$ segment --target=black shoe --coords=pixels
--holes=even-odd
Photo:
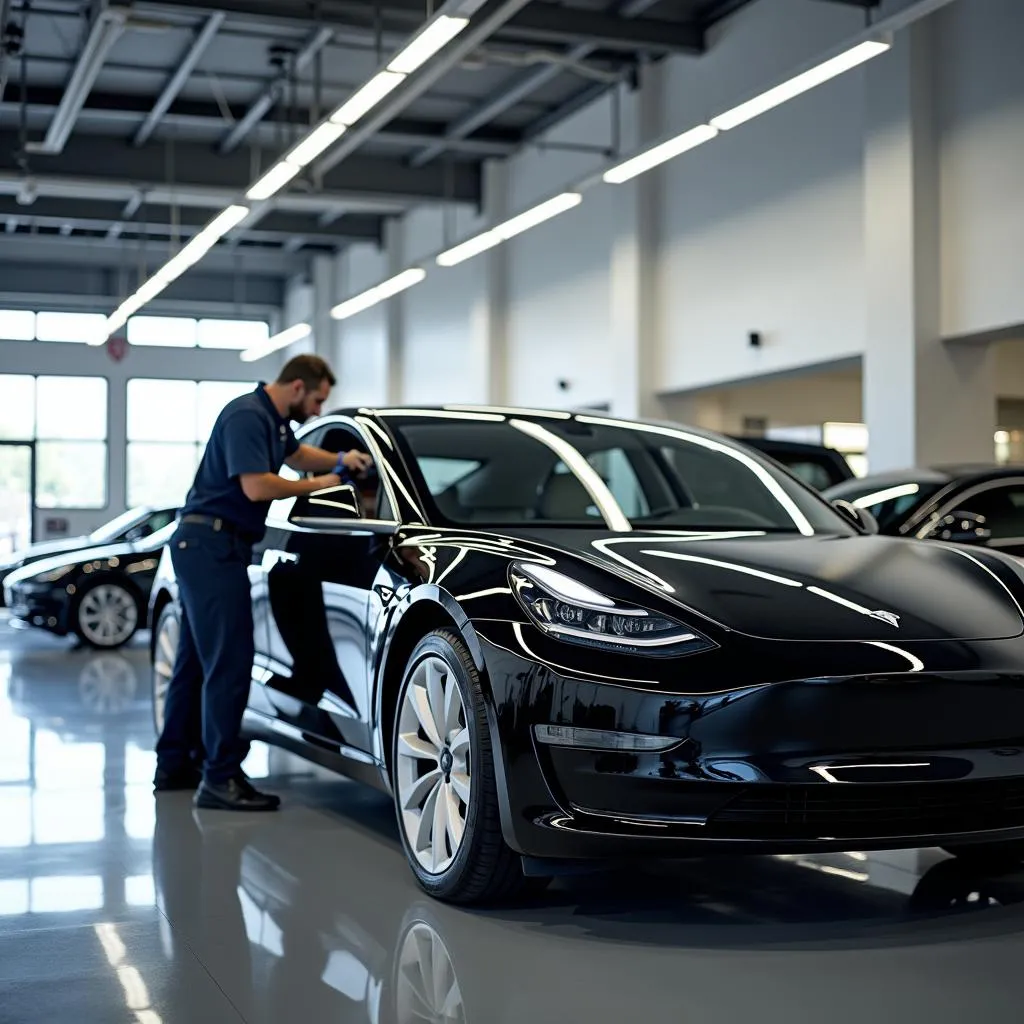
[[[202,772],[196,768],[189,768],[172,772],[164,771],[158,768],[154,777],[153,786],[154,792],[193,791],[198,788],[202,780]]]
[[[193,801],[197,808],[243,811],[272,811],[278,809],[282,800],[275,795],[262,793],[255,789],[243,774],[223,784],[214,785],[204,780],[200,786]]]

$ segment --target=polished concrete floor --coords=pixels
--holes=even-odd
[[[875,1022],[938,1024],[1019,1019],[1024,989],[1024,874],[978,876],[934,850],[815,858],[704,860],[558,882],[542,900],[514,910],[467,912],[431,902],[415,887],[401,855],[390,804],[375,793],[307,771],[301,764],[257,746],[247,768],[286,798],[281,814],[256,818],[192,810],[188,795],[150,793],[153,760],[146,652],[142,643],[126,652],[95,654],[41,634],[13,632],[0,617],[0,1023],[151,1024],[466,1022],[470,1024],[606,1022],[837,1024]]]

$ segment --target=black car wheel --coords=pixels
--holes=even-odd
[[[1024,840],[1015,840],[1001,843],[990,843],[968,844],[944,847],[946,852],[967,863],[980,866],[1004,867],[1014,867],[1024,862]]]
[[[177,652],[180,629],[180,616],[177,608],[172,602],[164,608],[159,616],[154,639],[152,663],[152,701],[154,725],[157,735],[162,734],[166,701]]]
[[[462,904],[493,902],[513,898],[527,886],[519,858],[504,842],[500,824],[493,755],[478,674],[463,640],[453,631],[441,630],[430,633],[415,648],[407,666],[395,711],[393,743],[394,791],[399,830],[406,856],[422,888],[436,898]]]
[[[83,642],[95,648],[110,649],[122,646],[132,638],[139,628],[141,618],[139,604],[135,594],[123,584],[111,579],[100,579],[83,588],[74,607],[73,624],[74,631]]]

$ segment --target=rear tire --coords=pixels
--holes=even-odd
[[[520,857],[505,844],[501,829],[493,752],[478,671],[462,638],[454,630],[436,630],[418,643],[408,662],[395,710],[392,746],[393,786],[399,832],[410,867],[424,891],[441,900],[462,905],[511,901],[538,885],[538,880],[524,877]]]
[[[180,613],[173,602],[165,606],[158,618],[153,643],[153,653],[151,671],[153,720],[157,736],[162,734],[164,722],[164,710],[177,651],[180,628]]]

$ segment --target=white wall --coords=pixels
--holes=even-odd
[[[386,306],[379,305],[337,324],[333,344],[335,355],[332,363],[339,381],[331,397],[331,405],[342,406],[369,404],[383,404],[387,399],[388,335]],[[359,292],[378,283],[387,276],[387,262],[385,254],[374,246],[358,245],[351,248],[340,258],[339,279],[341,297]]]

